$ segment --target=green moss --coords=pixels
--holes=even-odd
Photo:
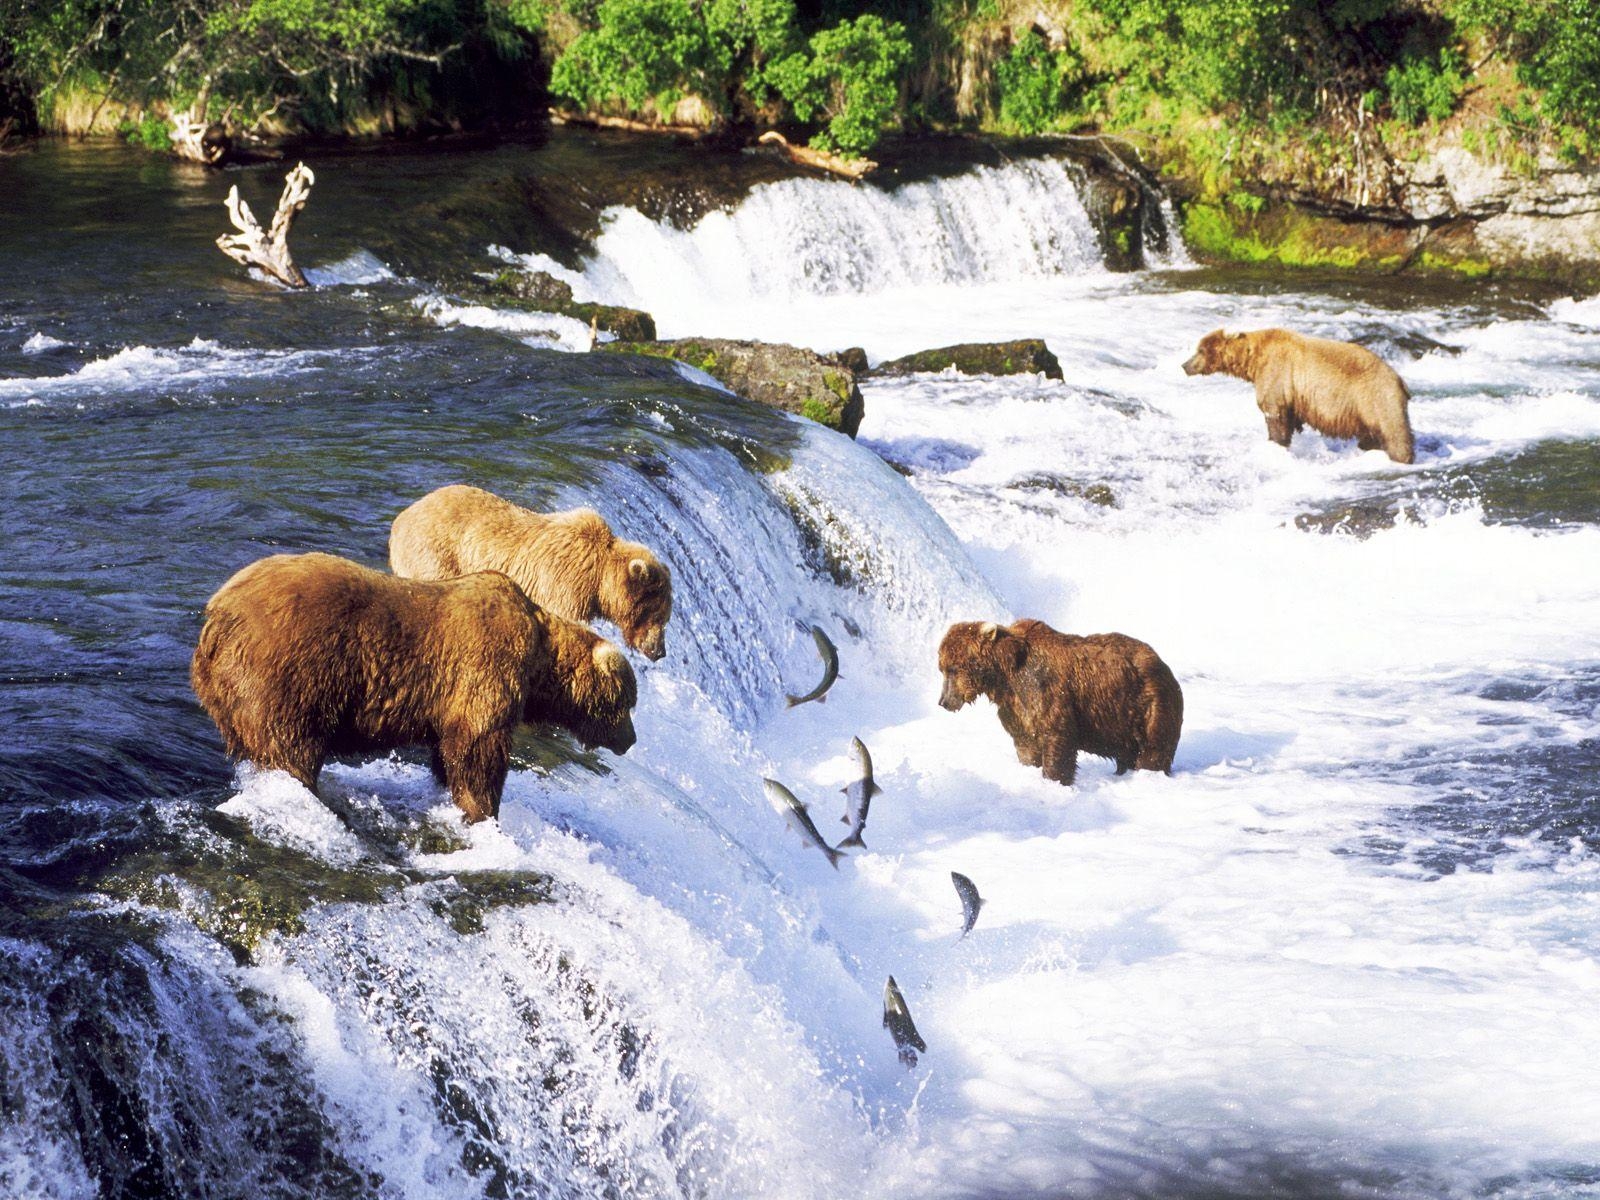
[[[1439,255],[1425,250],[1419,257],[1416,264],[1419,269],[1425,271],[1450,272],[1472,279],[1483,278],[1493,273],[1494,266],[1486,260],[1468,257],[1455,258]]]
[[[844,403],[849,401],[850,395],[851,381],[843,374],[837,371],[823,370],[823,377],[824,386]]]
[[[820,401],[813,398],[807,398],[802,405],[802,415],[820,424],[832,426],[836,415]]]

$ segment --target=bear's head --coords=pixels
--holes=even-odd
[[[991,695],[1006,690],[1009,677],[1023,666],[1028,654],[1027,642],[1009,629],[991,622],[965,622],[952,625],[941,642],[938,658],[944,682],[939,704],[949,711],[957,711],[981,695]]]
[[[1186,375],[1224,373],[1248,379],[1249,351],[1249,335],[1244,333],[1229,335],[1221,328],[1204,336],[1199,343],[1196,352],[1182,365]]]
[[[672,585],[670,569],[643,545],[618,540],[615,544],[601,598],[602,614],[618,626],[627,645],[656,662],[666,654],[665,629],[672,612]]]
[[[630,713],[637,702],[637,686],[633,669],[620,649],[583,626],[545,613],[555,679],[548,681],[531,681],[524,717],[530,724],[548,720],[570,731],[587,748],[601,746],[621,755],[637,741]]]

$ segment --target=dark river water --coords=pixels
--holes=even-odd
[[[41,145],[0,162],[0,1197],[1588,1196],[1600,1193],[1600,302],[1498,285],[1227,272],[1193,267],[1151,204],[1147,270],[1106,271],[1076,168],[1056,160],[914,163],[885,188],[792,178],[768,160],[561,131],[541,145],[308,153],[319,180],[291,241],[315,286],[292,294],[250,277],[214,249],[233,183],[266,219],[279,168],[209,173],[109,146]],[[665,661],[640,659],[639,744],[621,759],[538,729],[520,733],[500,821],[466,828],[416,752],[329,765],[317,798],[285,776],[232,765],[187,682],[203,604],[233,571],[272,552],[321,550],[383,566],[392,517],[431,488],[466,481],[541,510],[591,504],[673,567],[676,602]],[[1183,684],[1187,717],[1174,775],[1121,777],[1090,759],[1069,791],[1019,765],[989,706],[940,711],[934,648],[949,621],[1015,617],[1136,635],[1156,646]],[[757,406],[665,362],[587,353],[587,326],[477,302],[461,281],[508,265],[553,271],[584,297],[649,308],[665,335],[750,336],[885,357],[964,340],[1044,336],[1067,377],[869,379],[858,442]],[[1370,345],[1408,379],[1420,453],[1412,468],[1306,433],[1287,451],[1266,442],[1246,384],[1178,370],[1202,333],[1277,324]],[[882,787],[865,841],[835,872],[766,806],[762,776],[786,780],[832,839],[856,735],[870,745]],[[884,976],[895,974],[930,1050],[909,1073],[879,1021]],[[812,623],[838,643],[842,672],[825,705],[783,706],[817,678]],[[970,875],[989,902],[965,940],[950,870]]]

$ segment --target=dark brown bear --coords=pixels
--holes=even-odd
[[[434,771],[471,823],[496,815],[508,769],[512,731],[520,723],[550,723],[568,730],[587,746],[601,745],[621,755],[634,743],[635,675],[622,652],[584,627],[541,610],[504,575],[487,571],[444,582],[403,581],[329,554],[266,557],[237,572],[209,601],[191,672],[193,689],[221,732],[229,755],[285,771],[312,790],[328,756],[375,753],[415,744],[430,746]]]
[[[1205,336],[1183,369],[1188,375],[1223,373],[1254,383],[1258,407],[1265,417],[1269,439],[1285,448],[1305,425],[1334,438],[1356,438],[1361,450],[1382,449],[1396,462],[1410,465],[1414,458],[1414,441],[1408,413],[1409,391],[1396,372],[1370,351],[1351,343],[1328,340],[1275,328],[1229,335],[1220,329]]]
[[[1169,668],[1149,645],[1118,633],[1081,636],[1061,633],[1040,621],[1024,619],[1010,626],[972,622],[953,624],[939,646],[939,667],[945,678],[940,705],[955,712],[983,694],[995,702],[1003,726],[1012,737],[1022,764],[1042,767],[1045,778],[1072,784],[1079,751],[1115,760],[1118,775],[1133,768],[1170,772],[1181,730],[1183,703],[1181,689]]]

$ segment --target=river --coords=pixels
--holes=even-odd
[[[250,278],[213,249],[229,184],[269,209],[279,171],[206,172],[106,146],[47,145],[0,160],[0,899],[0,1195],[11,1197],[1585,1197],[1600,1189],[1600,302],[1507,285],[1197,268],[1153,227],[1146,270],[1107,271],[1072,168],[1036,157],[860,188],[620,138],[558,132],[542,145],[313,154],[318,183],[292,241],[314,288],[294,295]],[[541,734],[520,737],[500,821],[465,829],[417,753],[327,767],[320,801],[283,775],[232,768],[186,677],[204,601],[234,570],[270,552],[324,550],[382,566],[393,515],[433,487],[467,481],[533,507],[593,506],[672,566],[677,598],[664,661],[639,658],[638,745],[623,758]],[[1153,644],[1183,684],[1186,724],[1171,777],[1084,759],[1069,790],[1020,765],[989,704],[943,712],[934,649],[950,621],[1023,616],[1079,632],[1120,630]],[[511,265],[551,270],[588,298],[649,308],[664,334],[756,337],[886,357],[958,341],[1043,336],[1066,377],[868,379],[858,441],[744,402],[671,363],[588,354],[585,326],[464,301],[449,278]],[[1415,466],[1304,432],[1287,452],[1267,441],[1247,383],[1180,371],[1204,332],[1275,325],[1364,343],[1393,363],[1414,391]],[[834,833],[860,735],[882,785],[859,850],[833,870],[766,805],[761,778],[783,779]],[[908,1072],[880,1020],[892,973],[929,1048]],[[810,624],[837,642],[842,671],[825,704],[783,705],[819,677]],[[686,212],[661,196],[700,171],[737,184]],[[965,940],[951,870],[970,876],[988,902]]]

